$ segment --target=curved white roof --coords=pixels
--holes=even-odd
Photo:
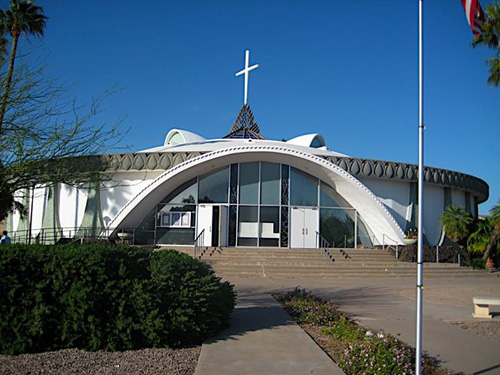
[[[197,152],[202,153],[214,151],[237,146],[242,146],[250,144],[255,145],[261,145],[282,146],[316,155],[332,156],[348,156],[343,154],[328,150],[325,145],[324,137],[320,134],[307,134],[292,139],[286,142],[271,140],[241,139],[230,138],[220,139],[206,139],[194,133],[188,131],[177,129],[173,129],[168,132],[163,146],[156,147],[140,151],[138,152]]]
[[[314,134],[307,134],[300,136],[294,138],[287,141],[287,143],[294,144],[307,147],[322,149],[326,149],[326,146],[324,138],[321,134],[317,133],[312,133]]]
[[[167,134],[164,143],[165,146],[172,145],[188,143],[197,142],[206,140],[206,139],[197,134],[185,130],[179,129],[171,129]]]

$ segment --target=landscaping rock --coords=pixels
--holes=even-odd
[[[32,354],[25,354],[13,356],[0,355],[0,375],[36,375],[40,374],[61,375],[128,375],[144,374],[153,375],[190,375],[194,374],[202,346],[173,350],[171,349],[148,349],[119,352],[87,352],[76,349],[68,349],[51,352]]]

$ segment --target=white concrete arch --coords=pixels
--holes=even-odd
[[[180,144],[198,142],[205,141],[206,139],[197,134],[185,130],[179,129],[171,129],[167,134],[164,143],[165,146],[172,145],[176,145]]]
[[[356,209],[375,236],[375,243],[382,244],[384,235],[403,244],[404,233],[386,208],[370,190],[357,179],[339,167],[324,159],[311,154],[284,146],[275,146],[253,145],[250,141],[248,146],[240,146],[214,151],[186,161],[166,171],[151,182],[123,207],[109,223],[110,228],[128,228],[137,226],[148,213],[171,191],[181,184],[200,175],[205,174],[233,163],[240,163],[256,161],[262,161],[287,164],[304,171],[332,185],[337,191],[352,207]]]
[[[287,141],[286,143],[298,145],[307,147],[316,148],[321,148],[325,149],[326,148],[326,144],[324,138],[321,134],[317,133],[312,133],[314,134],[307,134],[296,137]]]

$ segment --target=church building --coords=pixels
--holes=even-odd
[[[287,141],[268,140],[264,138],[247,102],[248,72],[257,66],[248,67],[248,53],[245,68],[240,73],[245,75],[245,101],[229,133],[220,139],[209,139],[185,130],[173,129],[168,132],[162,146],[133,153],[122,153],[101,156],[107,165],[106,178],[93,186],[75,187],[60,183],[49,186],[37,186],[24,199],[31,212],[24,219],[15,213],[8,218],[7,227],[15,241],[52,242],[79,237],[128,238],[137,244],[194,246],[195,241],[202,246],[309,248],[323,246],[347,248],[367,248],[385,243],[403,243],[406,232],[417,228],[417,166],[413,164],[351,157],[329,150],[322,135],[317,133],[301,135]],[[426,167],[425,175],[424,237],[429,245],[438,245],[445,239],[438,219],[448,205],[461,205],[474,216],[478,216],[478,204],[488,199],[488,185],[481,179],[455,171]]]

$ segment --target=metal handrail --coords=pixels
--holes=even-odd
[[[194,257],[197,258],[201,259],[201,255],[198,256],[198,253],[201,246],[200,244],[200,240],[205,237],[204,236],[205,229],[203,229],[198,235],[194,241]]]
[[[391,238],[385,234],[383,234],[383,242],[382,246],[383,250],[385,250],[386,242],[385,240],[386,238],[395,243],[395,247],[388,244],[387,245],[389,249],[391,249],[395,250],[396,258],[397,260],[399,257],[399,242]]]
[[[335,261],[334,257],[333,257],[328,249],[330,248],[330,244],[320,233],[316,231],[317,239],[319,240],[318,243],[318,250],[319,248],[321,254],[326,258],[330,259],[332,262]]]
[[[71,243],[80,241],[81,242],[86,239],[94,239],[109,240],[114,238],[114,235],[111,239],[111,235],[118,229],[109,227],[98,229],[91,227],[46,227],[42,228],[35,228],[39,232],[33,237],[34,230],[23,230],[11,231],[12,243],[30,243],[30,240],[34,240],[38,243],[45,244],[56,243],[62,239],[72,239]],[[132,243],[135,243],[136,229],[120,228],[117,233],[130,233],[132,236]],[[30,239],[30,232],[32,236]]]
[[[334,240],[333,247],[336,248],[338,247],[336,245],[338,241],[340,239],[342,240],[343,238],[343,244],[344,244],[343,248],[347,248],[347,235],[343,235],[343,236],[336,240]]]

